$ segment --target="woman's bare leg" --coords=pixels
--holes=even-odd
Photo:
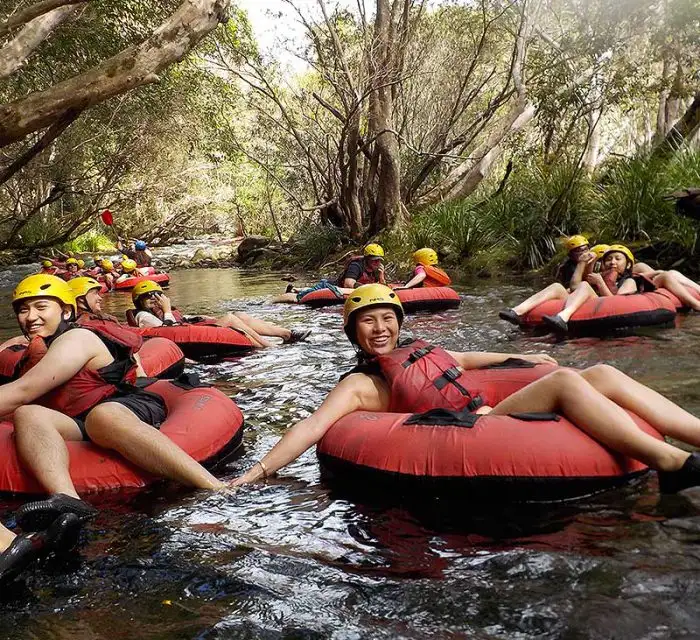
[[[689,457],[688,453],[663,441],[658,440],[640,429],[623,409],[598,391],[579,373],[568,369],[560,369],[532,383],[505,399],[492,410],[491,415],[505,415],[515,412],[559,412],[580,429],[613,450],[638,460],[658,470],[673,471],[680,469]]]
[[[218,318],[215,321],[222,326],[230,327],[238,330],[244,333],[256,347],[266,348],[274,345],[267,341],[253,329],[233,314],[230,313]]]
[[[566,299],[564,309],[557,314],[560,317],[566,322],[568,322],[573,314],[588,300],[597,297],[597,295],[591,286],[586,282],[581,282],[576,288]]]
[[[267,321],[261,320],[243,312],[234,312],[233,315],[243,322],[259,334],[263,336],[268,336],[279,337],[287,341],[291,335],[291,330]]]
[[[700,312],[700,301],[693,294],[689,292],[685,285],[683,285],[677,276],[677,272],[663,272],[655,277],[653,280],[654,285],[665,288],[674,294],[685,306]]]
[[[298,302],[296,293],[283,293],[271,298],[270,303],[276,304],[278,303],[297,304]]]
[[[538,305],[550,300],[563,300],[567,298],[568,294],[567,290],[559,283],[553,283],[528,298],[513,308],[513,310],[518,316],[522,316],[526,314]]]
[[[585,379],[600,393],[619,406],[633,412],[651,425],[664,435],[669,436],[695,446],[700,446],[700,419],[686,411],[662,395],[628,376],[610,365],[599,364],[582,371],[581,376]]]

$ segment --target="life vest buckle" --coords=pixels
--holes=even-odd
[[[421,358],[429,354],[434,348],[434,346],[430,346],[424,347],[412,352],[408,357],[407,360],[402,363],[402,368],[407,368]]]

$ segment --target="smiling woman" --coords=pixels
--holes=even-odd
[[[264,458],[233,483],[238,485],[264,478],[289,463],[319,441],[337,421],[355,411],[416,413],[445,408],[495,416],[505,416],[515,413],[560,413],[589,436],[611,449],[665,472],[661,477],[661,491],[673,492],[685,487],[700,484],[700,455],[688,453],[641,429],[626,411],[633,412],[662,434],[700,446],[700,420],[660,395],[607,365],[596,365],[580,372],[562,368],[544,368],[541,377],[534,381],[525,381],[504,399],[480,389],[474,371],[482,368],[503,365],[513,354],[466,352],[450,352],[426,343],[400,345],[398,339],[404,311],[395,293],[383,284],[359,286],[346,302],[344,312],[344,331],[358,352],[360,364],[345,375],[312,415],[293,426]],[[549,355],[520,355],[523,360],[538,364],[557,364]]]

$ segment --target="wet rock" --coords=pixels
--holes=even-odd
[[[244,263],[254,259],[254,257],[260,249],[267,247],[272,243],[271,239],[266,237],[253,235],[254,236],[249,236],[242,240],[238,247],[238,258],[239,262]]]
[[[680,518],[676,518],[668,520],[662,523],[664,527],[682,530],[691,533],[700,533],[700,516],[694,516],[696,517]]]
[[[684,498],[694,507],[700,511],[700,487],[692,487],[682,491],[677,494]]]

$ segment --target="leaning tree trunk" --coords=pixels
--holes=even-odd
[[[700,127],[700,90],[695,95],[694,100],[677,123],[672,127],[666,137],[656,148],[653,155],[660,157],[668,155],[680,147],[686,140],[690,140]]]
[[[157,74],[175,62],[179,61],[205,36],[224,20],[230,0],[185,0],[171,17],[156,29],[152,35],[142,43],[128,48],[89,71],[59,83],[46,90],[35,93],[0,107],[0,147],[6,146],[23,138],[28,134],[51,125],[71,109],[85,109],[133,89],[159,80]]]
[[[0,49],[0,79],[8,77],[21,67],[30,55],[52,32],[76,13],[80,5],[75,4],[56,8],[31,20],[20,31],[13,39]]]

